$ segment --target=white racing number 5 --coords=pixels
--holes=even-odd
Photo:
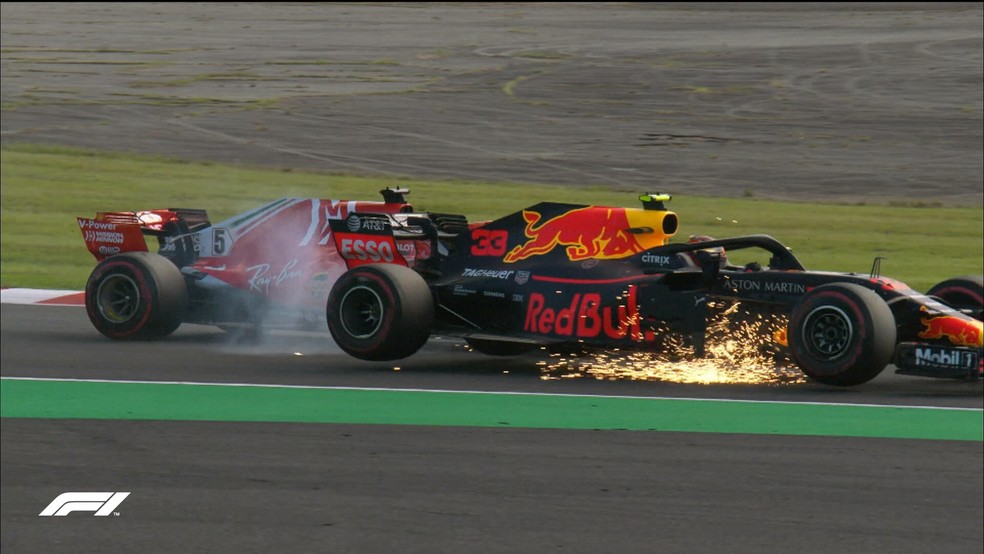
[[[229,245],[229,241],[228,230],[224,228],[214,228],[212,234],[212,248],[214,256],[224,256],[227,252]]]

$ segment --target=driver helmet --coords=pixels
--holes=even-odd
[[[698,268],[701,265],[699,259],[702,253],[719,255],[719,261],[721,269],[727,267],[727,255],[725,249],[719,246],[697,250],[685,253]],[[689,235],[688,244],[700,243],[715,240],[713,237],[701,235]]]

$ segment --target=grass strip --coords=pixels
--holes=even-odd
[[[192,162],[157,157],[90,151],[68,148],[17,144],[2,147],[2,198],[0,208],[0,286],[81,290],[95,262],[85,248],[74,217],[94,215],[98,211],[135,210],[172,207],[205,208],[214,223],[280,197],[314,197],[340,199],[381,199],[377,192],[384,187],[410,187],[410,199],[419,210],[465,214],[473,221],[501,217],[542,201],[638,207],[637,191],[615,190],[608,186],[565,187],[519,183],[488,183],[457,181],[426,181],[403,178],[375,178]],[[669,207],[680,215],[681,227],[675,242],[693,234],[722,237],[760,233],[772,235],[791,247],[808,269],[868,273],[876,255],[885,257],[882,273],[901,280],[920,291],[942,280],[956,275],[984,273],[984,211],[981,207],[945,208],[932,205],[894,206],[811,204],[740,198],[689,197],[685,191],[670,190],[675,196]]]

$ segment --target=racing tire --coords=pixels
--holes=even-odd
[[[984,320],[984,276],[978,275],[966,275],[945,280],[935,285],[927,292],[928,296],[936,297],[948,305],[960,311],[969,311],[972,316],[979,320]]]
[[[106,337],[119,340],[150,340],[162,338],[170,334],[180,326],[188,306],[187,284],[179,269],[169,260],[157,254],[146,252],[128,252],[107,258],[98,264],[90,274],[85,289],[85,299],[87,314],[94,327]]]
[[[387,361],[408,357],[421,348],[429,339],[435,316],[434,301],[428,284],[418,273],[406,267],[392,264],[368,264],[351,269],[340,277],[329,294],[326,310],[327,323],[332,337],[341,349],[356,358],[372,361]]]
[[[894,317],[886,302],[874,292],[859,285],[844,283],[819,286],[808,293],[794,306],[790,318],[788,337],[790,353],[794,361],[809,378],[824,384],[839,386],[851,386],[864,383],[874,378],[888,365],[894,353],[897,333]]]
[[[502,357],[509,356],[515,356],[525,354],[536,350],[541,347],[536,344],[508,341],[504,341],[485,339],[467,338],[466,342],[473,350],[485,355]]]

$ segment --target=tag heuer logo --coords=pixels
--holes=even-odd
[[[517,271],[515,278],[514,278],[516,283],[522,285],[527,283],[530,277],[530,271]]]

